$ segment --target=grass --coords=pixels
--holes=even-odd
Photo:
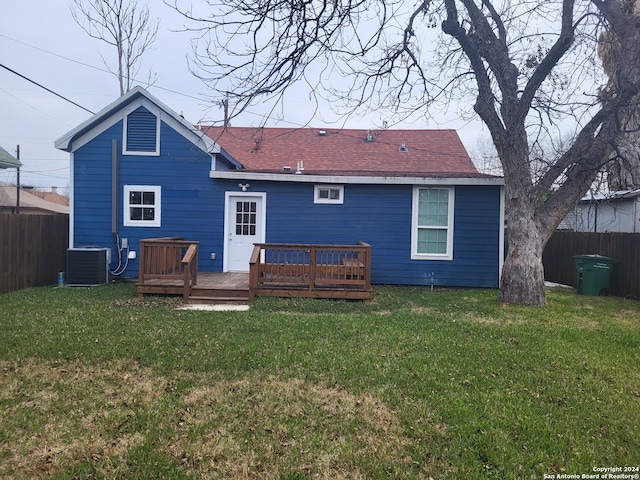
[[[594,467],[640,465],[640,303],[617,298],[581,297],[562,289],[548,292],[549,307],[533,308],[499,305],[493,290],[435,290],[407,287],[377,287],[372,304],[294,299],[259,299],[248,312],[179,311],[175,300],[164,298],[135,299],[133,285],[117,284],[88,289],[35,288],[0,296],[0,478],[265,478],[269,479],[412,478],[542,478],[546,474],[591,474]]]

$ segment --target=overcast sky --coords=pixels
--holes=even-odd
[[[115,65],[113,48],[98,40],[92,39],[74,22],[70,12],[70,0],[23,0],[12,2],[4,0],[0,20],[0,64],[5,66],[92,111],[97,112],[119,97],[118,79],[106,71],[101,54]],[[18,76],[0,66],[0,146],[16,156],[16,146],[20,144],[21,180],[22,185],[68,188],[69,184],[69,154],[55,149],[54,141],[89,118],[91,114]],[[148,91],[192,123],[218,121],[224,116],[222,110],[206,100],[207,88],[189,72],[186,56],[191,51],[190,34],[174,32],[184,24],[178,14],[158,0],[152,2],[152,15],[160,18],[158,37],[151,50],[143,57],[140,77],[145,81],[149,68],[158,74],[157,79]],[[308,96],[301,92],[290,92],[284,106],[284,120],[267,120],[266,126],[294,127],[306,124],[315,127],[324,127],[330,116],[328,107],[323,118],[309,119]],[[454,122],[438,124],[418,121],[411,124],[410,128],[457,128],[468,150],[476,149],[478,138],[486,136],[478,124],[470,125]],[[268,109],[254,107],[233,122],[234,126],[249,126],[262,124]],[[371,128],[380,123],[380,118],[362,118],[351,116],[344,126],[348,128]],[[11,183],[16,181],[16,170],[0,170],[0,181]]]

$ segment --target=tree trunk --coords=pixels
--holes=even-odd
[[[507,254],[502,272],[499,300],[504,303],[537,306],[546,305],[544,270],[542,260],[542,254],[546,240],[543,235],[541,226],[536,222],[531,205],[518,205],[518,199],[514,199],[508,208],[506,236],[507,246]]]

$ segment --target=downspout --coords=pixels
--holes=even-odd
[[[117,265],[114,271],[109,268],[110,273],[115,276],[119,276],[124,273],[128,265],[128,246],[121,245],[119,234],[119,214],[120,210],[119,193],[119,148],[117,139],[112,139],[112,189],[111,193],[112,207],[112,233],[115,250],[117,253]],[[123,250],[126,250],[124,262],[122,256]],[[113,258],[110,263],[115,261]]]
[[[112,189],[111,193],[112,207],[112,224],[111,228],[113,237],[117,239],[118,231],[118,182],[119,184],[118,172],[119,168],[118,143],[117,139],[112,139]]]
[[[70,153],[70,179],[69,202],[69,248],[74,248],[75,240],[74,241],[75,221],[75,152],[72,150]]]

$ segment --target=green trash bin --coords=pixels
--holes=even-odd
[[[577,284],[576,289],[578,294],[585,295],[608,295],[611,273],[615,260],[608,257],[597,255],[578,255],[574,256],[577,272]]]

